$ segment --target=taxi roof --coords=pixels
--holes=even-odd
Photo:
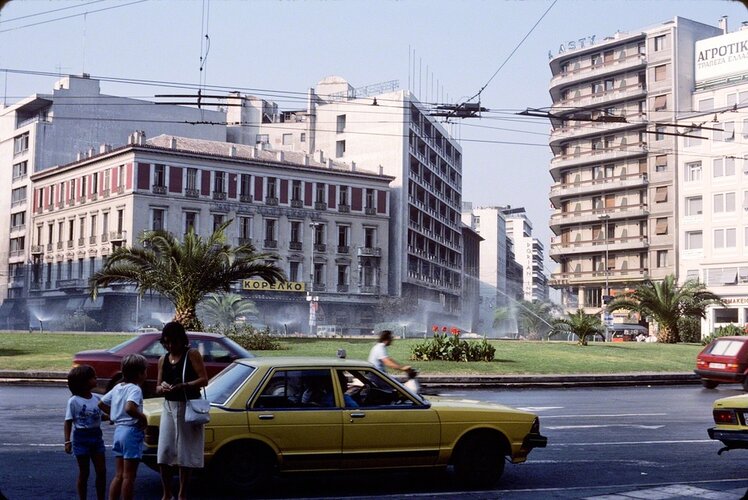
[[[252,358],[244,358],[237,361],[247,365],[260,366],[266,367],[269,366],[305,366],[309,367],[324,366],[347,367],[372,367],[373,365],[367,361],[363,360],[355,360],[333,357],[289,356],[274,357],[266,356],[259,356]]]

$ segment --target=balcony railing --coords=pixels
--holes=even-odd
[[[268,205],[274,206],[278,205],[279,200],[278,199],[277,197],[266,197],[265,200],[265,204]]]
[[[643,186],[648,184],[648,178],[646,173],[636,173],[623,176],[614,176],[583,180],[578,182],[555,183],[551,188],[550,197],[553,198],[571,196],[603,191],[620,190],[633,187]]]
[[[152,188],[152,193],[157,194],[161,195],[166,194],[166,186],[164,185],[153,185]]]
[[[123,194],[125,190],[125,186],[123,185],[119,185],[117,188],[117,194]]]
[[[327,203],[323,202],[315,202],[314,205],[314,209],[317,210],[326,210],[327,208]]]
[[[296,241],[293,241],[289,242],[289,249],[298,251],[302,250],[303,246],[302,242]]]
[[[186,190],[185,188],[185,197],[192,198],[199,198],[200,194],[199,190],[187,188]]]
[[[227,195],[226,192],[214,191],[213,190],[212,197],[215,200],[226,200]]]
[[[43,245],[33,245],[31,248],[31,254],[33,255],[37,255],[42,254],[44,250]]]
[[[65,280],[58,280],[56,283],[58,289],[82,289],[87,287],[86,279],[67,279]]]
[[[293,208],[302,208],[303,206],[303,201],[300,199],[291,199],[290,202],[290,206]]]
[[[108,198],[110,195],[110,189],[104,189],[102,192],[102,194],[104,198]]]
[[[343,293],[347,293],[349,290],[349,285],[345,284],[338,284],[337,287],[337,292]]]
[[[338,245],[337,248],[337,253],[342,254],[348,254],[350,251],[350,247],[346,245]]]
[[[94,235],[89,237],[89,244],[95,244],[97,241],[97,237]]]
[[[74,246],[74,241],[72,240],[68,240],[66,243],[66,245],[68,249],[72,249]]]
[[[48,252],[53,250],[53,245],[52,243],[48,243],[46,246],[46,248]]]
[[[252,195],[243,194],[238,198],[240,198],[240,202],[245,203],[251,203],[253,202],[253,198]]]
[[[608,280],[633,280],[643,279],[648,277],[648,268],[632,268],[630,269],[609,269],[607,273],[604,270],[592,270],[573,272],[569,272],[553,273],[548,282],[550,286],[564,286],[594,282],[599,284],[603,284],[607,275]]]
[[[360,288],[360,293],[365,294],[379,294],[380,292],[380,287],[375,285],[361,285]]]
[[[10,227],[10,231],[13,232],[21,231],[25,230],[25,224],[21,224]]]
[[[312,286],[312,291],[326,291],[326,284],[322,283],[313,283]]]
[[[381,248],[377,247],[358,247],[357,252],[358,256],[364,256],[381,257]]]
[[[322,244],[316,243],[314,245],[314,251],[317,252],[326,252],[327,248],[326,249],[326,244]]]
[[[374,207],[366,207],[365,210],[365,214],[368,215],[376,215],[376,208]]]
[[[278,241],[276,240],[264,240],[264,247],[267,248],[273,248],[273,249],[277,248],[278,244]]]
[[[105,233],[102,233],[101,238],[102,243],[108,242],[109,236],[107,232],[103,232]]]
[[[109,240],[112,242],[118,242],[125,241],[127,237],[127,232],[125,231],[111,231],[109,234]]]
[[[58,241],[56,244],[56,248],[59,250],[63,249],[63,243],[62,241]]]
[[[349,213],[350,211],[350,205],[346,204],[338,204],[337,208],[338,212],[343,213]]]
[[[85,239],[84,237],[80,237],[77,242],[78,244],[78,246],[84,246],[85,244]]]
[[[238,240],[239,245],[251,245],[252,243],[252,239],[250,238],[239,237]]]

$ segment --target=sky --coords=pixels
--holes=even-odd
[[[548,53],[557,54],[560,45],[594,36],[598,41],[617,32],[633,32],[680,16],[716,26],[721,16],[727,16],[730,32],[748,20],[748,11],[741,2],[713,0],[539,0],[525,1],[473,0],[329,1],[143,0],[99,0],[73,1],[11,0],[0,11],[0,101],[10,104],[30,94],[50,92],[58,73],[186,83],[196,88],[200,82],[266,96],[275,90],[280,109],[299,109],[299,101],[288,99],[289,92],[304,92],[328,75],[343,76],[354,88],[399,79],[400,88],[413,90],[422,102],[459,103],[480,93],[481,105],[491,110],[480,118],[467,119],[448,126],[463,146],[463,199],[479,206],[525,206],[537,236],[549,250],[551,233],[547,225],[551,212],[548,196],[550,187],[548,135],[550,127],[547,120],[515,116],[522,109],[550,106]],[[103,93],[152,99],[155,94],[175,89],[103,82]],[[206,50],[205,33],[211,42],[201,73],[201,56]],[[31,75],[27,72],[48,73],[53,76]],[[556,266],[548,261],[547,274]]]

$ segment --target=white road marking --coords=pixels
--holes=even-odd
[[[669,415],[666,413],[630,413],[626,414],[601,414],[579,415],[543,415],[543,419],[556,418],[612,418],[635,417],[641,417],[664,416]]]
[[[625,442],[598,442],[576,443],[557,443],[549,442],[547,447],[562,447],[585,446],[616,446],[637,445],[660,444],[695,444],[714,443],[716,442],[708,438],[703,440],[655,440],[647,441]]]
[[[525,411],[534,412],[536,412],[559,409],[563,409],[565,407],[553,406],[530,406],[526,407],[519,407],[518,409]]]
[[[663,425],[652,425],[630,424],[617,424],[592,424],[576,425],[554,426],[543,425],[543,428],[549,430],[583,429],[598,428],[606,428],[619,427],[654,430],[666,427]]]

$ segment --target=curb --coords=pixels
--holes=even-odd
[[[700,383],[700,379],[694,372],[686,373],[634,373],[612,374],[534,375],[515,375],[497,376],[475,375],[440,376],[421,376],[417,379],[423,387],[428,389],[455,388],[493,388],[572,387],[615,387],[665,385],[691,385]],[[67,372],[0,370],[0,384],[9,385],[66,385]]]

